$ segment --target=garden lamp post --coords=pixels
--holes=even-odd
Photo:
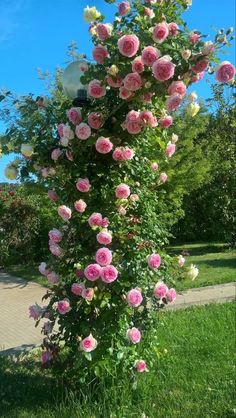
[[[83,107],[88,101],[88,95],[87,86],[82,84],[80,80],[86,70],[89,66],[85,60],[78,60],[69,64],[65,69],[62,78],[62,83],[64,92],[73,102],[73,106]]]

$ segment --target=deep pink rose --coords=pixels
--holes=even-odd
[[[117,147],[114,151],[112,155],[113,159],[116,161],[124,161],[124,159],[123,148],[121,147]]]
[[[166,295],[166,297],[168,301],[169,302],[171,303],[175,301],[177,296],[176,291],[174,288],[170,288],[172,289],[169,289]]]
[[[96,142],[95,145],[97,151],[102,154],[106,154],[110,152],[112,150],[113,146],[113,145],[109,138],[101,137],[99,137]]]
[[[62,153],[62,151],[58,148],[57,148],[53,150],[51,154],[51,159],[55,161],[57,161],[61,155]]]
[[[152,46],[148,46],[143,49],[141,56],[143,64],[144,64],[147,66],[152,66],[154,63],[160,56],[161,55],[159,50],[156,48]]]
[[[167,98],[166,104],[167,110],[171,112],[174,111],[179,108],[182,103],[183,99],[183,98],[180,94],[176,93],[173,94]]]
[[[82,283],[73,283],[71,287],[71,292],[77,296],[81,296],[83,291],[85,287],[86,286]]]
[[[168,143],[165,151],[166,156],[169,158],[174,154],[176,149],[176,145],[175,144],[170,142],[169,145]]]
[[[91,130],[90,126],[83,122],[76,126],[75,132],[77,137],[82,140],[85,140],[89,138],[91,134]]]
[[[160,58],[153,64],[152,68],[153,74],[156,79],[160,81],[165,81],[173,77],[174,76],[175,68],[175,64],[173,64],[168,58],[162,57],[164,58]]]
[[[85,268],[84,273],[85,277],[90,281],[94,281],[98,279],[100,276],[101,268],[99,264],[90,264]]]
[[[74,204],[74,206],[77,212],[82,213],[86,210],[87,204],[81,199],[77,201]]]
[[[86,178],[79,178],[76,184],[76,187],[78,191],[83,192],[88,192],[90,190],[91,186],[88,179]]]
[[[107,283],[111,283],[116,280],[118,276],[118,272],[116,268],[112,265],[108,265],[106,266],[101,268],[101,271],[100,276],[103,282]]]
[[[233,80],[235,76],[235,72],[236,72],[235,68],[230,62],[226,61],[225,61],[220,64],[216,71],[216,80],[223,83],[227,83]]]
[[[193,32],[192,31],[189,35],[189,39],[190,43],[194,44],[200,39],[201,35],[197,33]]]
[[[106,58],[107,59],[109,56],[109,54],[107,50],[104,46],[100,45],[99,45],[94,48],[92,53],[93,57],[97,63],[102,64],[104,64]]]
[[[154,296],[158,299],[160,299],[166,297],[167,291],[168,293],[168,287],[161,281],[157,283],[156,284],[154,288],[154,292],[153,290]]]
[[[148,264],[150,268],[154,270],[159,268],[161,264],[161,258],[159,254],[155,254],[155,253],[149,256],[147,262],[148,260]]]
[[[160,128],[167,128],[173,124],[173,118],[169,115],[165,115],[167,116],[163,116],[159,121],[159,125],[162,127]]]
[[[90,334],[89,336],[85,338],[81,341],[80,346],[81,350],[86,352],[90,352],[96,349],[97,345],[97,340]]]
[[[129,305],[129,306],[133,307],[137,307],[140,306],[143,300],[142,294],[140,290],[138,289],[131,289],[127,294],[126,298]]]
[[[123,82],[122,78],[118,75],[117,76],[113,76],[113,77],[109,75],[110,76],[106,76],[106,80],[109,86],[113,88],[117,88],[121,87]]]
[[[110,233],[107,231],[102,231],[98,233],[96,237],[99,244],[105,245],[109,245],[112,241],[112,237],[111,233]]]
[[[123,35],[118,41],[118,48],[121,55],[128,57],[133,57],[137,53],[139,46],[139,40],[137,36],[135,35]]]
[[[141,333],[138,328],[133,327],[132,328],[127,330],[127,338],[134,344],[136,344],[140,342],[141,338]]]
[[[101,226],[102,226],[102,215],[99,213],[94,213],[89,217],[88,222],[90,226],[90,227]]]
[[[168,24],[165,22],[163,22],[156,25],[153,30],[153,40],[158,43],[162,43],[168,36],[169,35],[169,31]]]
[[[111,251],[107,248],[105,247],[101,247],[103,248],[98,249],[96,253],[96,262],[102,266],[106,266],[110,264],[111,264],[112,259],[112,255]]]
[[[176,37],[178,33],[179,28],[177,24],[174,22],[172,22],[168,24],[169,31],[169,35],[170,35],[174,37]]]
[[[139,56],[135,58],[132,63],[132,71],[135,73],[142,73],[144,70],[145,69],[144,64],[142,60],[141,56]]]
[[[50,272],[47,276],[47,280],[48,278],[49,283],[53,284],[57,284],[59,281],[59,277],[56,273],[52,271],[53,272]]]
[[[64,300],[58,301],[57,305],[57,309],[59,313],[63,315],[69,312],[71,308],[70,309],[70,304],[69,300],[65,299]]]
[[[127,15],[130,12],[131,8],[130,3],[127,1],[123,1],[123,2],[119,4],[118,10],[120,15],[123,16]]]
[[[182,96],[184,96],[186,93],[186,86],[183,81],[172,81],[172,82],[168,88],[168,94],[171,95],[175,93],[177,93]]]
[[[164,172],[163,171],[160,175],[160,181],[161,183],[165,183],[167,181],[168,177],[166,173]]]
[[[69,220],[71,217],[71,215],[72,213],[70,208],[64,205],[62,205],[58,207],[58,213],[60,217],[61,215],[61,218],[65,220]]]
[[[204,71],[208,67],[209,63],[208,59],[204,59],[199,61],[192,67],[192,71],[195,73],[200,73]]]
[[[98,130],[99,129],[102,127],[104,120],[103,122],[103,118],[102,114],[101,114],[97,112],[93,112],[88,115],[88,122],[91,128]]]
[[[147,371],[147,366],[144,360],[139,360],[135,362],[135,367],[137,371],[141,373]]]
[[[125,100],[129,99],[132,95],[132,92],[131,91],[126,89],[125,87],[121,87],[119,91],[119,97],[124,100]]]
[[[49,239],[55,242],[60,242],[62,239],[62,233],[57,229],[53,228],[53,229],[49,231],[48,236],[49,234]]]
[[[121,183],[123,184],[121,184],[116,187],[115,194],[118,199],[125,199],[129,197],[130,193],[130,187],[128,185]]]
[[[88,92],[91,97],[96,98],[100,98],[106,95],[106,90],[105,86],[101,85],[101,81],[97,80],[93,80],[89,82],[88,87]]]
[[[97,33],[98,37],[101,41],[105,41],[106,40],[111,36],[112,26],[108,24],[99,23],[96,28]]]
[[[76,107],[72,107],[66,112],[67,114],[68,119],[75,125],[80,124],[78,123],[82,122],[82,117],[80,108]]]
[[[136,91],[140,89],[142,85],[142,80],[139,74],[137,73],[128,73],[124,79],[124,87],[128,90],[132,91]]]

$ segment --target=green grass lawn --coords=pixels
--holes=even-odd
[[[83,397],[79,399],[75,393],[67,394],[57,387],[56,383],[46,372],[42,372],[35,365],[33,359],[19,361],[14,363],[5,357],[0,357],[0,416],[6,418],[142,418],[234,418],[235,365],[233,354],[235,350],[235,311],[234,303],[204,306],[175,312],[160,312],[157,324],[159,332],[159,354],[156,358],[156,365],[154,369],[144,375],[138,375],[138,384],[136,390],[132,389],[127,378],[119,379],[117,385],[101,386],[91,394],[87,387],[82,387]]]

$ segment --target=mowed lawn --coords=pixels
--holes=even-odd
[[[36,366],[32,357],[15,363],[4,357],[0,357],[0,416],[6,418],[148,418],[234,418],[235,370],[234,354],[235,350],[235,307],[233,302],[219,305],[209,305],[205,307],[198,307],[176,312],[159,312],[157,326],[159,334],[159,343],[156,354],[156,363],[154,369],[144,374],[139,374],[137,388],[132,390],[132,385],[120,369],[118,383],[106,385],[102,384],[91,392],[87,387],[80,387],[83,394],[80,398],[78,393],[66,391],[67,386],[60,388],[55,380],[50,377],[49,372],[42,372]]]

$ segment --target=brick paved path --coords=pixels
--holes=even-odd
[[[20,278],[12,277],[5,273],[0,273],[0,308],[1,312],[0,327],[0,354],[17,353],[31,348],[36,345],[40,344],[42,340],[42,336],[40,326],[37,328],[34,327],[34,320],[29,318],[28,311],[28,307],[36,302],[41,306],[41,299],[45,292],[45,288],[35,283],[26,281]],[[229,283],[227,284],[212,286],[189,290],[180,293],[177,298],[176,302],[172,305],[168,305],[167,309],[180,309],[195,305],[206,304],[214,302],[223,302],[235,299],[236,287],[236,283]]]

